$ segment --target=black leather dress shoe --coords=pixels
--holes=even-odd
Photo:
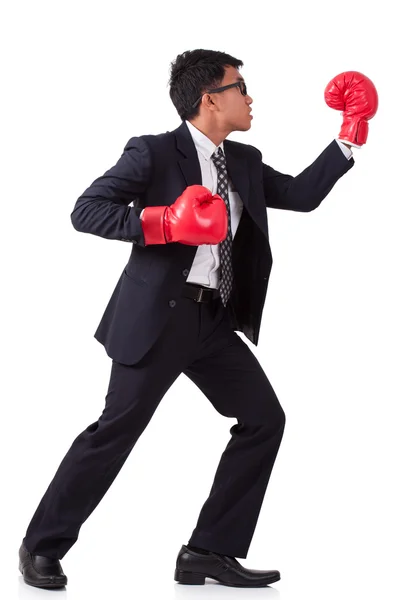
[[[19,569],[23,576],[25,583],[33,586],[53,589],[63,587],[67,584],[67,578],[63,571],[59,560],[29,553],[23,543],[19,550]]]
[[[246,569],[233,557],[211,552],[208,554],[201,554],[183,545],[178,555],[177,559],[174,580],[183,584],[195,584],[200,585],[205,584],[205,577],[212,578],[225,585],[239,587],[259,587],[266,586],[280,580],[280,573],[276,570],[256,570]]]

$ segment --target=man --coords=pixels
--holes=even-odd
[[[99,419],[87,427],[72,443],[31,520],[19,552],[20,569],[27,584],[55,589],[68,583],[59,561],[77,540],[79,530],[109,488],[167,390],[182,372],[192,380],[221,414],[237,419],[217,470],[213,485],[188,543],[181,548],[176,561],[175,580],[181,583],[204,584],[206,576],[230,586],[264,586],[281,579],[278,570],[259,571],[243,568],[235,558],[246,557],[284,430],[285,414],[263,370],[247,344],[234,331],[240,331],[256,346],[272,260],[268,237],[266,207],[307,212],[316,209],[340,177],[355,165],[350,147],[357,144],[354,114],[348,129],[352,135],[331,142],[317,159],[296,177],[278,172],[264,163],[258,148],[225,139],[233,131],[248,131],[251,125],[251,99],[238,69],[244,63],[227,54],[209,50],[193,50],[178,56],[171,69],[170,96],[183,123],[175,131],[131,138],[115,166],[93,182],[76,203],[70,219],[77,230],[110,239],[118,239],[132,244],[131,256],[120,277],[95,334],[113,361],[105,407]],[[341,92],[350,93],[348,82]]]

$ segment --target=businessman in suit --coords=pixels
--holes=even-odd
[[[247,131],[251,125],[251,99],[238,69],[244,63],[228,54],[209,50],[193,50],[179,55],[171,66],[170,95],[183,123],[172,132],[130,138],[116,164],[93,182],[78,199],[70,217],[76,230],[132,244],[131,255],[119,278],[95,334],[112,360],[110,380],[104,409],[99,418],[78,435],[65,456],[31,520],[19,552],[19,567],[27,584],[55,589],[68,583],[59,561],[77,540],[80,528],[110,487],[167,390],[182,372],[193,381],[221,414],[238,419],[216,471],[214,482],[188,543],[181,547],[176,562],[175,581],[189,584],[203,584],[206,576],[230,586],[265,586],[280,579],[279,570],[247,570],[236,559],[246,557],[284,430],[285,414],[265,373],[249,347],[235,331],[241,331],[251,343],[257,346],[263,307],[272,264],[266,207],[304,212],[315,210],[340,178],[355,165],[350,144],[334,139],[308,168],[295,177],[277,171],[263,162],[261,152],[255,147],[225,139],[233,131]]]

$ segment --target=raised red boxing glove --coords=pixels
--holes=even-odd
[[[172,242],[180,242],[188,245],[217,244],[226,238],[228,230],[228,214],[224,200],[217,194],[213,195],[209,189],[201,185],[193,185],[187,187],[184,191],[171,206],[150,206],[145,208],[141,217],[141,222],[145,241],[145,245],[154,244],[164,244]]]
[[[346,71],[338,75],[331,80],[326,87],[324,93],[325,101],[329,107],[343,111],[343,121],[339,136],[340,140],[359,148],[367,141],[369,127],[368,122],[376,113],[378,108],[378,96],[377,91],[372,81],[365,75],[357,71]]]

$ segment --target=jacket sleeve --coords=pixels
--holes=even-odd
[[[150,149],[147,143],[140,137],[132,137],[127,143],[121,156],[116,164],[93,182],[78,199],[71,214],[71,220],[75,229],[80,232],[89,233],[109,239],[114,239],[136,243],[144,247],[144,237],[140,219],[141,208],[127,206],[145,191],[151,179],[152,166]]]
[[[350,169],[354,166],[354,158],[347,159],[334,139],[317,158],[313,163],[296,176],[281,173],[262,162],[262,174],[265,203],[266,207],[305,212],[310,212],[319,206],[338,180]],[[262,153],[257,149],[261,159],[262,161]]]

